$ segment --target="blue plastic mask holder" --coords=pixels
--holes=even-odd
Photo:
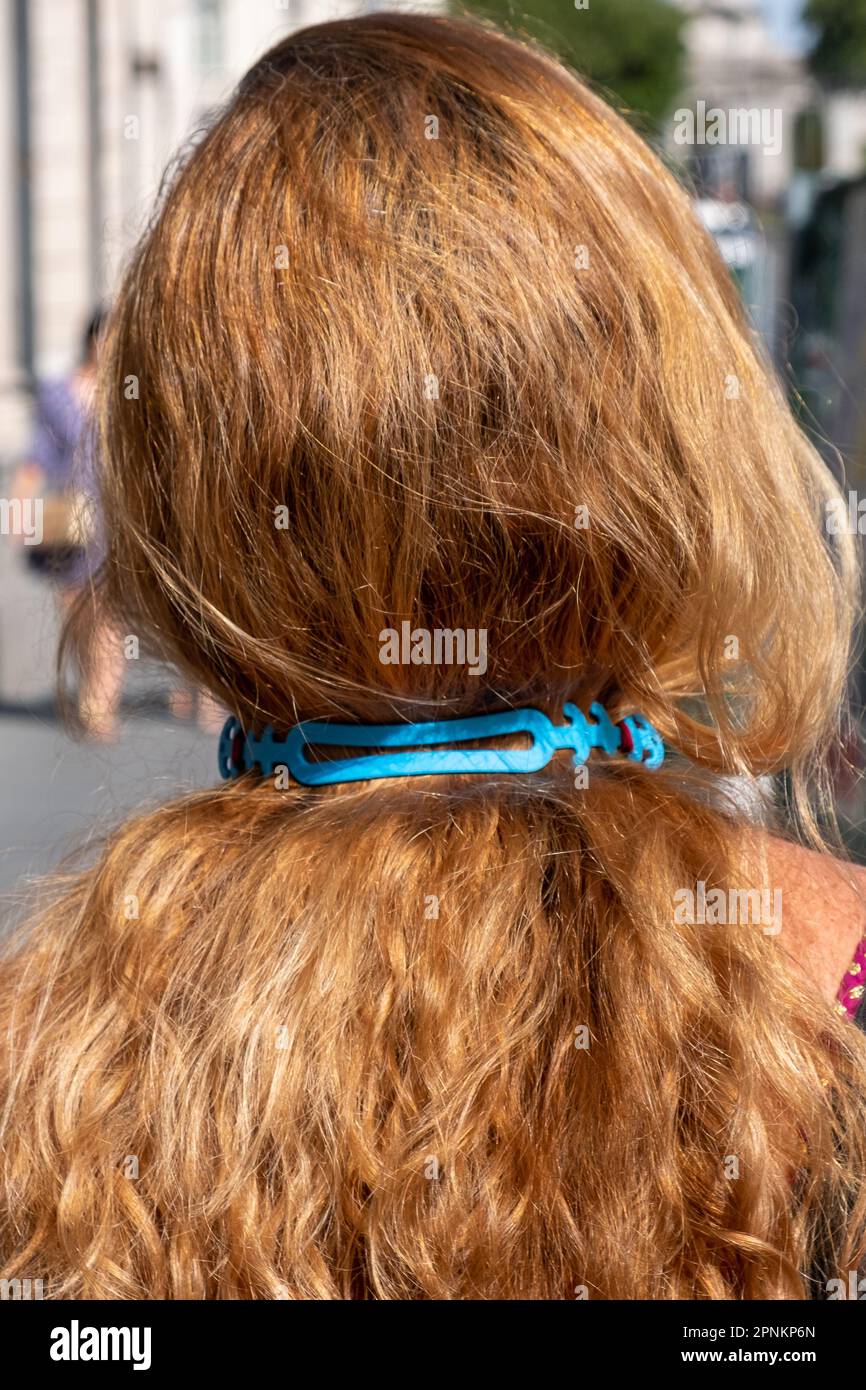
[[[296,781],[308,787],[387,778],[455,774],[532,773],[545,767],[558,749],[572,749],[575,768],[585,765],[593,748],[600,748],[610,756],[623,751],[629,759],[657,769],[666,755],[661,736],[642,715],[632,715],[613,725],[603,706],[594,702],[590,707],[593,723],[570,701],[562,707],[566,725],[555,725],[543,712],[528,708],[466,718],[386,725],[339,724],[320,721],[305,721],[292,728],[284,739],[277,739],[270,725],[259,736],[245,731],[236,716],[229,717],[219,739],[219,770],[223,778],[235,778],[257,766],[262,776],[270,777],[278,767],[286,767]],[[521,733],[532,735],[530,747],[517,749],[478,748],[442,750],[433,746]],[[315,761],[308,759],[304,750],[315,745],[408,750]]]

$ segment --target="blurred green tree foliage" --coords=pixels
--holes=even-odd
[[[809,56],[810,66],[817,75],[832,85],[859,86],[866,85],[866,0],[808,0],[802,18],[815,30],[817,40]]]
[[[617,98],[615,104],[627,107],[645,125],[657,126],[675,103],[681,84],[683,51],[682,34],[684,15],[665,0],[588,0],[587,8],[578,8],[573,0],[466,0],[454,10],[471,10],[509,29],[526,32],[560,55],[571,66]]]

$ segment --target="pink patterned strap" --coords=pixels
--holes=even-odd
[[[837,993],[837,1012],[852,1019],[856,1018],[866,987],[866,937],[863,937],[856,949],[854,958],[845,975]]]

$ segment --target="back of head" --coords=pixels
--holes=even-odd
[[[101,366],[106,601],[122,622],[257,729],[315,717],[380,722],[601,702],[615,719],[639,709],[706,777],[790,770],[797,786],[830,745],[843,688],[853,611],[852,557],[845,537],[831,554],[819,522],[832,487],[754,347],[733,286],[674,178],[617,115],[548,55],[465,20],[380,14],[299,31],[262,58],[169,186],[112,311]],[[753,847],[733,813],[691,791],[681,770],[592,761],[585,786],[558,757],[544,773],[279,790],[265,778],[185,799],[125,826],[6,962],[0,985],[1,1020],[20,1043],[2,1089],[10,1130],[1,1207],[0,1250],[10,1269],[28,1248],[64,1294],[103,1297],[573,1297],[802,1297],[811,1272],[855,1259],[863,1237],[864,1103],[855,1080],[861,1044],[788,976],[775,941],[756,926],[675,922],[679,888],[742,883]]]

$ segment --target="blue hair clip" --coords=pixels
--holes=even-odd
[[[270,725],[259,736],[245,731],[235,715],[227,719],[219,743],[219,770],[224,779],[236,777],[258,765],[261,776],[271,776],[276,768],[286,767],[297,782],[311,786],[398,777],[447,774],[530,773],[544,768],[558,749],[572,749],[576,768],[585,765],[593,748],[602,748],[609,756],[622,751],[630,759],[655,769],[664,761],[664,743],[655,728],[641,715],[632,715],[614,725],[601,704],[593,703],[589,709],[596,722],[589,721],[573,703],[564,704],[565,725],[554,725],[543,712],[530,708],[480,716],[431,722],[384,725],[337,724],[308,720],[293,727],[284,739],[276,739]],[[439,749],[430,746],[519,733],[532,734],[532,746],[521,749]],[[305,748],[316,745],[386,749],[414,749],[316,761],[306,758]]]

